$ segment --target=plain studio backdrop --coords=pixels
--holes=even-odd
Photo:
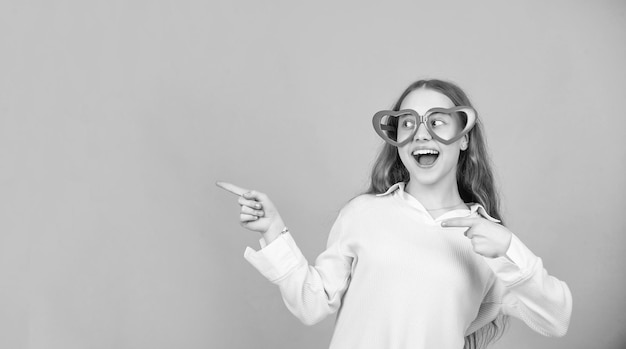
[[[388,108],[410,82],[420,78],[449,78],[466,90],[482,117],[509,228],[543,260],[549,272],[568,283],[575,298],[570,332],[562,339],[544,338],[515,318],[496,348],[623,348],[626,344],[626,276],[624,272],[626,247],[626,116],[626,5],[623,1],[481,2],[389,2],[315,3],[240,1],[3,1],[0,5],[0,348],[327,348],[332,333],[334,315],[311,328],[302,324],[285,308],[278,290],[243,259],[245,246],[257,248],[259,235],[239,227],[236,197],[218,189],[213,182],[221,179],[269,193],[310,263],[322,251],[339,208],[366,188],[371,164],[382,142],[370,127],[373,113]]]

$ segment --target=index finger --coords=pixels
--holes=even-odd
[[[471,227],[475,224],[476,220],[476,218],[457,217],[459,218],[452,218],[446,219],[441,222],[441,226],[444,227]]]
[[[243,196],[244,193],[249,192],[249,190],[242,188],[230,183],[218,181],[215,184],[219,187],[234,194],[239,196]]]

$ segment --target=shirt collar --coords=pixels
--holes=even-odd
[[[392,194],[397,195],[402,198],[406,200],[409,195],[412,200],[419,201],[404,191],[406,184],[405,182],[399,182],[392,185],[386,192],[375,195],[378,197],[386,196]],[[468,214],[471,215],[478,213],[483,217],[493,222],[500,223],[500,220],[497,219],[490,216],[482,205],[478,203],[465,203],[469,208],[470,213]],[[423,207],[420,202],[419,205]]]
[[[398,189],[403,192],[406,184],[405,182],[400,182],[393,184],[386,192],[378,194],[375,195],[377,196],[385,196],[397,190]]]

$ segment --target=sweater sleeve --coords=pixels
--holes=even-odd
[[[341,246],[342,225],[341,213],[332,228],[328,240],[326,250],[318,256],[313,266],[309,264],[299,249],[290,233],[283,234],[266,246],[261,238],[261,248],[258,252],[247,246],[244,257],[263,275],[270,281],[278,286],[285,304],[290,311],[305,324],[312,325],[320,321],[339,308],[343,294],[348,287],[351,271],[353,258],[343,253]]]
[[[545,336],[561,337],[565,335],[569,326],[572,309],[572,295],[566,283],[549,274],[543,266],[542,260],[531,252],[520,240],[514,234],[505,256],[496,258],[484,258],[495,276],[482,304],[476,321],[472,324],[475,330],[479,322],[486,323],[485,318],[493,318],[499,313],[516,317],[520,319],[535,331]]]

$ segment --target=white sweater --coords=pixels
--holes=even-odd
[[[314,266],[309,265],[289,233],[283,234],[267,246],[261,241],[261,251],[246,248],[244,257],[266,277],[279,287],[287,308],[305,324],[314,324],[339,309],[330,349],[375,348],[420,348],[463,349],[464,337],[492,321],[500,313],[519,318],[535,331],[547,336],[563,336],[568,328],[572,307],[571,292],[565,283],[547,274],[540,260],[514,234],[506,256],[493,259],[483,257],[473,252],[470,240],[463,235],[465,228],[441,228],[440,221],[447,218],[481,215],[491,220],[481,205],[473,204],[467,209],[451,211],[434,220],[419,201],[404,191],[404,183],[398,183],[381,195],[363,195],[354,199],[343,208],[331,230],[326,250],[319,255]]]

